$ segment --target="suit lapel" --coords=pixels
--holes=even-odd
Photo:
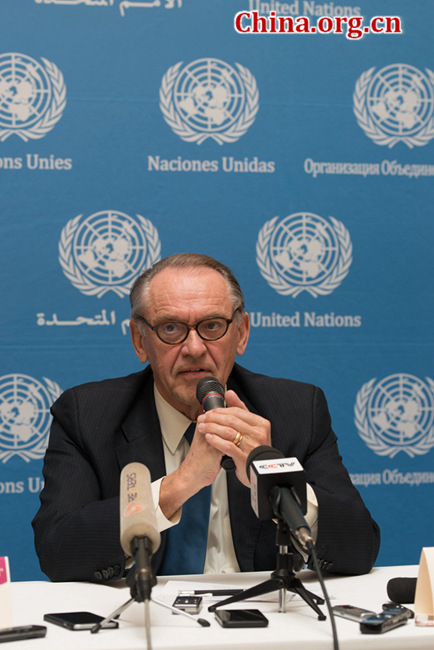
[[[146,380],[135,397],[121,425],[124,441],[116,447],[115,451],[120,469],[130,462],[140,462],[146,465],[151,473],[151,480],[155,480],[165,474],[165,469],[163,445],[160,427],[155,405],[153,390],[153,379],[151,373],[146,373]]]

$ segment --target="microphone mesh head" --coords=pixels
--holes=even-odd
[[[201,405],[206,396],[211,392],[215,392],[224,397],[224,389],[220,381],[216,377],[208,376],[210,377],[205,377],[199,380],[196,390],[196,396]]]

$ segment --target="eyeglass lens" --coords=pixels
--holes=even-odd
[[[195,325],[195,328],[201,338],[208,340],[216,340],[222,337],[227,331],[229,324],[226,319],[220,318],[216,318],[212,319],[206,319]],[[182,322],[168,322],[157,326],[156,331],[159,337],[164,341],[170,343],[177,343],[187,337],[190,327]]]

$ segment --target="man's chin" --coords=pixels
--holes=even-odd
[[[174,407],[192,420],[196,420],[197,416],[202,412],[202,408],[196,396],[196,387],[199,380],[198,378],[195,382],[191,382],[191,385],[185,385],[177,390],[171,395],[171,399],[168,400]]]

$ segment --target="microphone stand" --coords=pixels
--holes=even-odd
[[[189,613],[151,597],[151,591],[157,580],[151,568],[150,561],[152,546],[148,537],[134,537],[131,543],[131,551],[132,555],[135,559],[135,565],[129,572],[126,580],[130,590],[131,598],[129,599],[104,619],[95,625],[90,631],[93,634],[98,633],[103,626],[112,619],[116,619],[134,602],[145,603],[145,624],[147,636],[147,643],[149,650],[151,650],[151,645],[149,619],[149,602],[153,602],[176,613],[187,617],[204,627],[210,626],[210,624],[206,619],[197,618]]]
[[[318,620],[325,620],[326,616],[321,611],[317,604],[324,604],[324,599],[305,589],[300,580],[295,576],[294,569],[301,570],[300,556],[291,543],[290,530],[283,518],[278,516],[276,543],[279,548],[276,564],[276,570],[271,573],[270,579],[266,581],[210,606],[207,611],[213,612],[219,607],[276,591],[279,590],[279,612],[285,612],[286,598],[286,592],[290,591],[298,594],[318,615]]]

